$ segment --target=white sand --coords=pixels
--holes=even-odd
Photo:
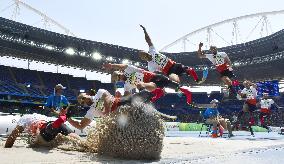
[[[50,150],[45,148],[27,148],[25,143],[21,140],[17,140],[14,147],[9,149],[3,148],[4,140],[0,141],[0,164],[13,163],[80,163],[78,162],[91,163],[141,163],[147,162],[154,163],[232,163],[248,163],[252,164],[255,163],[259,164],[266,163],[284,163],[283,154],[284,156],[284,137],[277,134],[270,134],[270,136],[264,137],[257,137],[257,133],[255,140],[250,140],[249,137],[237,137],[230,139],[219,138],[215,139],[210,138],[184,137],[166,137],[164,140],[164,148],[162,154],[162,158],[158,161],[132,161],[112,159],[107,157],[103,157],[92,154],[54,149]]]

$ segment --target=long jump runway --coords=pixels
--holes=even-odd
[[[230,138],[218,138],[214,139],[209,137],[198,137],[199,132],[168,132],[164,140],[164,147],[162,153],[161,159],[157,161],[144,161],[122,160],[99,156],[95,154],[86,153],[71,151],[65,151],[57,149],[37,148],[28,148],[24,140],[17,140],[14,147],[9,149],[4,149],[5,138],[1,138],[0,145],[0,164],[13,163],[72,163],[77,163],[81,162],[86,163],[151,163],[208,163],[235,163],[265,164],[284,163],[283,153],[284,155],[284,135],[280,135],[276,132],[268,133],[255,133],[255,137],[251,137],[248,132],[241,132],[243,131],[233,133],[237,136]]]

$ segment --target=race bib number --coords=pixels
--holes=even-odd
[[[265,107],[270,107],[272,103],[271,102],[267,100],[263,100],[262,103],[263,103],[262,106]]]
[[[127,74],[127,82],[132,85],[133,85],[133,86],[137,84],[135,83],[142,82],[143,82],[143,77],[144,77],[143,73],[138,72],[134,72],[134,73]]]
[[[136,76],[135,73],[132,73],[131,75],[130,73],[129,82],[131,85],[135,85],[136,80]]]
[[[254,99],[254,95],[252,90],[248,90],[247,93],[247,98],[250,99]]]
[[[92,108],[93,107],[97,110],[98,110],[102,111],[104,107],[104,103],[103,100],[100,100],[95,103],[97,104],[94,104],[90,107]]]
[[[224,64],[224,58],[222,56],[218,55],[217,54],[215,59],[216,65]]]
[[[161,67],[164,68],[166,65],[168,61],[168,58],[165,56],[161,54],[158,53],[153,56],[155,56],[154,59],[155,63]]]
[[[269,107],[270,106],[270,102],[265,101],[264,104],[264,106]]]

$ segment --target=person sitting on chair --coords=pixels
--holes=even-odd
[[[206,120],[205,121],[206,124],[212,124],[213,126],[212,136],[213,138],[217,138],[218,137],[217,132],[217,127],[219,127],[219,132],[221,136],[225,133],[227,132],[231,138],[231,136],[233,136],[231,127],[231,123],[230,123],[229,119],[222,118],[219,114],[218,107],[219,100],[214,99],[210,102],[211,106],[212,107],[207,108],[204,113],[203,116]]]

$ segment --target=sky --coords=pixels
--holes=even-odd
[[[69,29],[79,37],[91,40],[103,42],[139,49],[148,49],[146,42],[145,44],[143,33],[138,24],[143,24],[148,30],[157,49],[159,49],[188,33],[205,26],[227,19],[249,14],[279,10],[284,9],[284,0],[240,0],[236,1],[228,0],[205,0],[201,1],[183,0],[93,0],[21,0],[39,10],[60,23]],[[40,19],[32,12],[20,6],[20,15],[16,20],[32,25],[41,26]],[[13,7],[3,10],[14,1],[8,0],[0,0],[0,16],[11,18],[13,11]],[[281,24],[283,19],[279,19],[278,23]],[[54,26],[51,30],[56,30]],[[249,31],[243,29],[241,31]]]

